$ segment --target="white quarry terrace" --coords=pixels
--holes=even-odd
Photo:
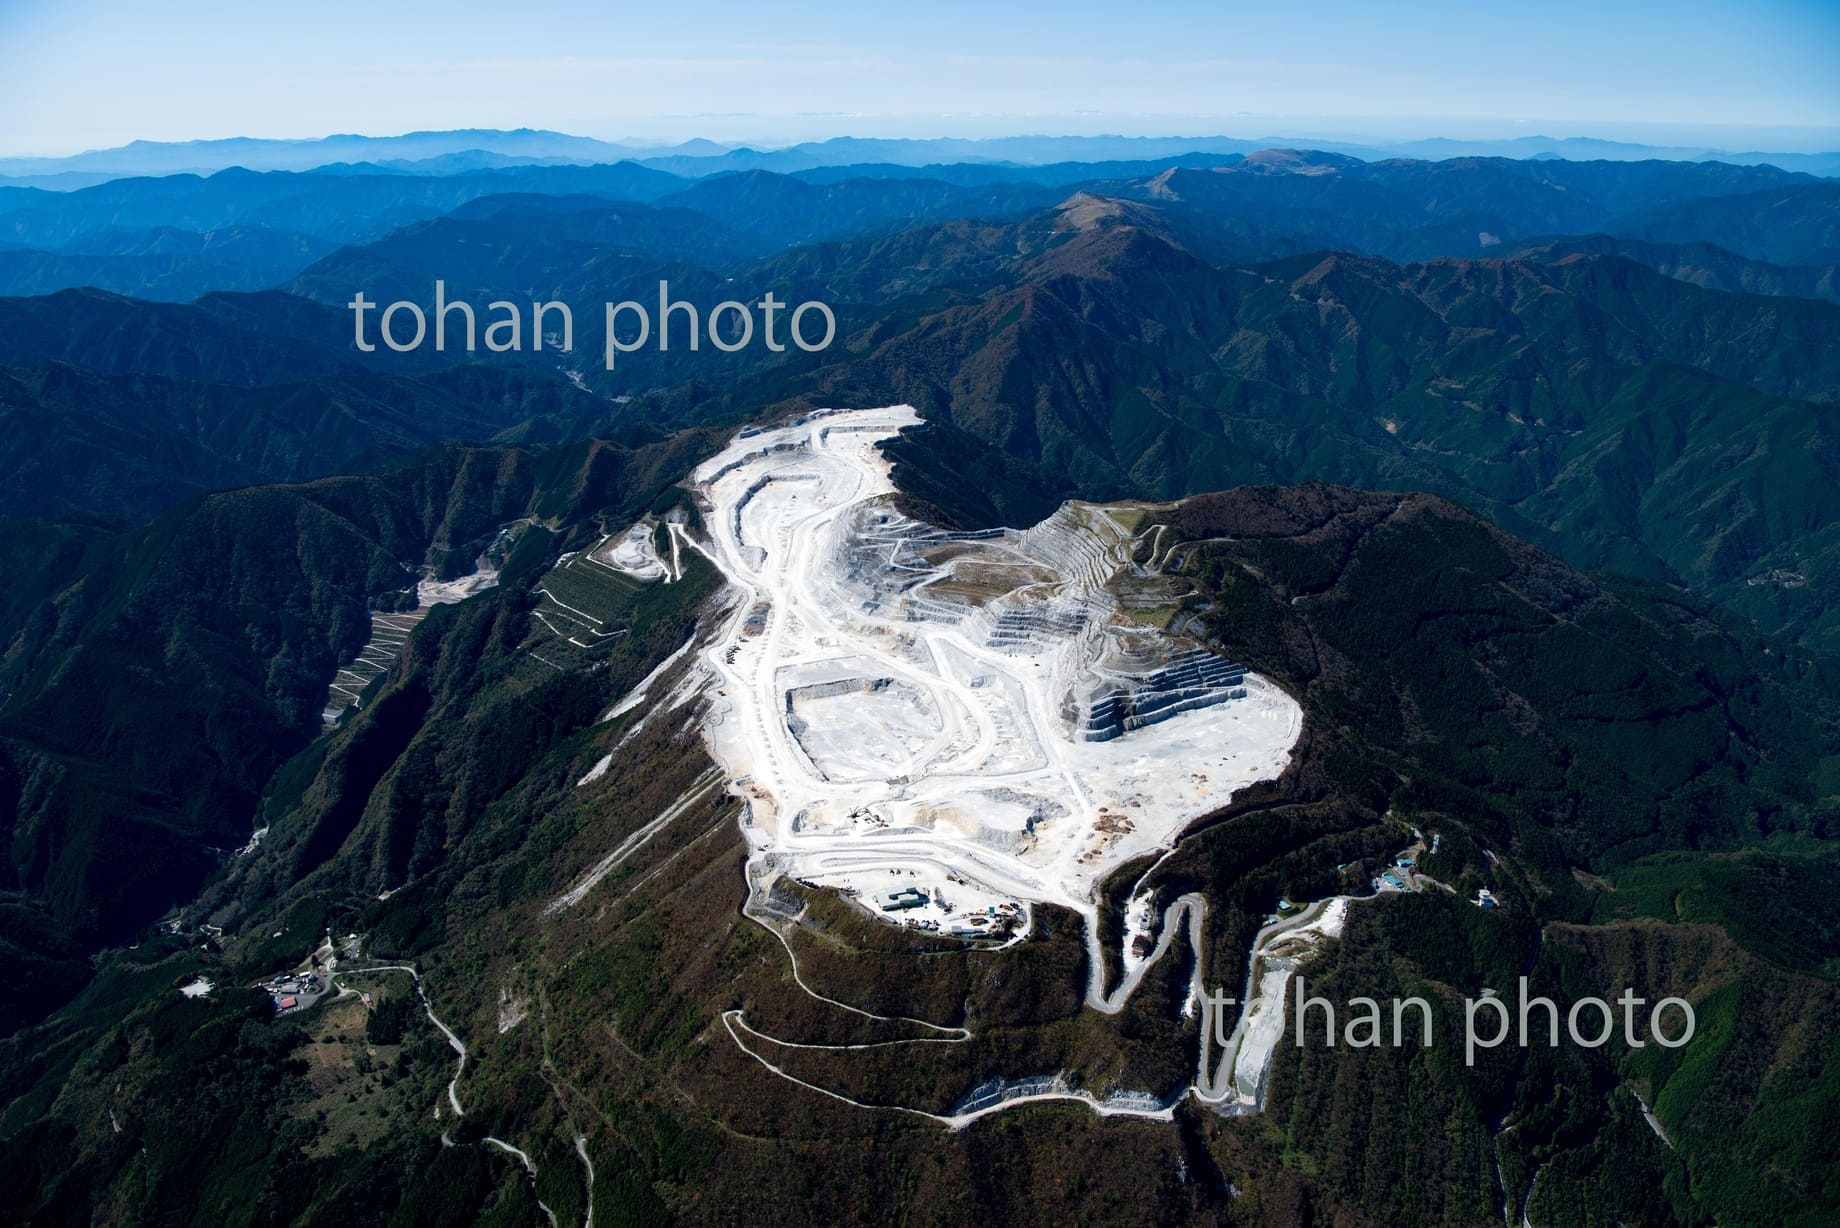
[[[782,874],[851,896],[878,917],[966,938],[1024,938],[1032,904],[1061,904],[1085,917],[1095,976],[1089,998],[1104,1009],[1095,887],[1127,860],[1170,847],[1187,823],[1224,805],[1235,791],[1282,773],[1301,730],[1301,708],[1279,688],[1194,641],[1164,631],[1173,606],[1149,562],[1158,543],[1136,535],[1141,509],[1072,503],[1030,530],[949,533],[899,514],[880,442],[920,420],[911,407],[819,412],[785,426],[745,433],[695,472],[714,560],[739,595],[728,623],[702,655],[714,677],[708,734],[714,756],[741,799],[757,889]]]

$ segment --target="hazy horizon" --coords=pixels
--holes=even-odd
[[[1378,12],[1348,0],[1316,0],[1283,11],[1183,1],[1124,22],[1112,7],[1081,0],[1000,7],[944,0],[922,16],[869,11],[830,0],[767,9],[728,1],[676,10],[570,1],[521,10],[518,22],[488,4],[373,6],[335,0],[311,12],[242,8],[208,0],[155,12],[122,0],[25,1],[0,7],[0,35],[12,70],[0,84],[0,107],[12,120],[4,156],[57,157],[145,140],[274,139],[473,128],[540,128],[604,139],[778,146],[837,136],[976,139],[1002,135],[1232,135],[1350,142],[1571,136],[1741,151],[1830,152],[1840,145],[1840,75],[1831,70],[1840,38],[1840,6],[1806,0],[1768,0],[1740,11],[1702,1],[1611,6],[1566,0],[1533,11],[1476,9],[1447,0],[1423,0],[1406,11]]]
[[[137,137],[111,144],[46,152],[0,147],[0,159],[61,159],[113,151],[139,145],[178,145],[244,141],[308,144],[344,139],[387,141],[419,135],[466,131],[496,132],[539,131],[637,148],[668,149],[699,141],[732,149],[745,148],[769,151],[834,140],[977,141],[1084,139],[1321,141],[1327,144],[1389,146],[1438,141],[1485,143],[1522,141],[1596,141],[1657,148],[1701,148],[1735,153],[1772,152],[1806,154],[1840,152],[1840,128],[1798,129],[1767,127],[1668,125],[1544,125],[1539,121],[1494,124],[1464,119],[1441,127],[1428,120],[1423,127],[1366,131],[1326,116],[1321,127],[1304,127],[1306,121],[1228,116],[1232,122],[1206,127],[1197,116],[1188,128],[1119,125],[1059,126],[997,126],[1009,117],[991,117],[993,123],[970,130],[958,123],[928,129],[917,126],[787,130],[781,134],[721,136],[697,130],[683,136],[612,130],[591,132],[540,125],[505,127],[473,125],[387,131],[322,131],[302,135],[249,132],[172,139]]]

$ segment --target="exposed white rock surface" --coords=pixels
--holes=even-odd
[[[844,891],[881,916],[967,937],[1026,932],[1030,905],[1049,902],[1080,911],[1096,934],[1095,885],[1127,860],[1170,846],[1188,822],[1223,805],[1236,790],[1282,773],[1302,726],[1299,705],[1274,685],[1123,610],[1116,582],[1142,572],[1127,510],[1072,503],[1031,530],[952,535],[898,514],[880,442],[920,419],[904,407],[819,413],[788,426],[745,434],[697,470],[713,560],[740,594],[729,620],[702,657],[713,679],[708,735],[714,755],[747,808],[742,824],[755,860],[772,872]]]

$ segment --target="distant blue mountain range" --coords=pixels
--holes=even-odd
[[[1840,177],[1840,152],[1802,153],[1722,150],[1693,146],[1665,147],[1578,137],[1529,136],[1507,140],[1454,140],[1445,138],[1382,144],[1352,144],[1292,136],[1228,137],[1021,136],[987,139],[872,139],[844,137],[774,149],[735,147],[699,139],[672,145],[606,141],[543,130],[463,129],[376,137],[345,134],[305,140],[246,138],[183,142],[140,142],[68,156],[0,158],[0,179],[20,185],[72,189],[120,177],[213,172],[234,166],[257,170],[339,170],[443,175],[520,165],[608,163],[629,160],[689,178],[736,170],[805,171],[826,167],[875,163],[911,167],[948,163],[988,163],[1026,166],[1060,162],[1162,158],[1187,153],[1231,154],[1299,144],[1370,161],[1394,157],[1433,159],[1475,156],[1626,161],[1652,159],[1760,164],[1827,177]]]

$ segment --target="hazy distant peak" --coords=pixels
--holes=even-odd
[[[1318,175],[1336,173],[1343,169],[1363,165],[1360,159],[1341,154],[1311,149],[1265,149],[1248,154],[1238,165],[1240,169],[1270,173],[1285,173]]]

